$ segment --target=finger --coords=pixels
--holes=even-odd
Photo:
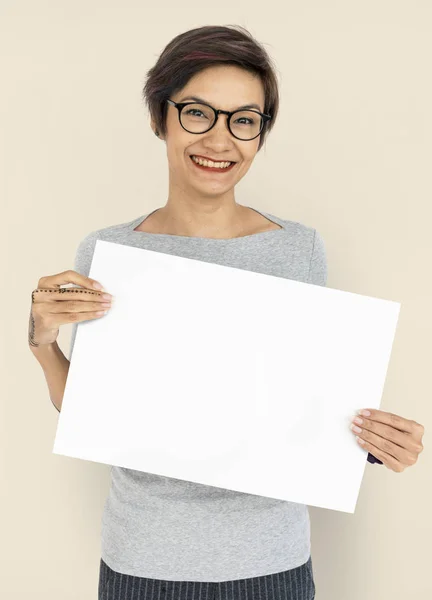
[[[39,288],[32,291],[32,303],[53,302],[62,301],[60,302],[68,301],[72,299],[76,299],[82,301],[96,301],[96,299],[104,299],[102,295],[107,293],[90,289],[76,288]]]
[[[401,463],[406,465],[409,464],[413,464],[410,457],[414,458],[414,454],[412,454],[407,450],[389,440],[367,430],[363,429],[361,433],[357,433],[358,437],[391,456]]]
[[[373,421],[391,426],[400,431],[407,433],[414,433],[415,427],[415,422],[391,413],[375,409],[362,409],[369,411],[371,415],[363,415],[362,411],[358,411],[362,419],[364,416]]]
[[[402,448],[412,452],[419,451],[418,443],[412,438],[413,437],[390,426],[362,417],[362,423],[355,422],[359,428],[372,432],[377,435],[392,442]]]
[[[368,452],[369,452],[383,463],[387,467],[391,469],[396,472],[403,472],[406,466],[402,464],[396,459],[391,455],[387,454],[386,452],[375,446],[371,443],[367,441],[363,440],[359,437],[355,437],[360,446]]]
[[[81,274],[76,271],[70,269],[63,272],[56,274],[40,278],[37,288],[43,288],[52,287],[56,288],[68,283],[72,283],[86,288],[103,290],[103,286],[95,280]]]
[[[61,314],[73,312],[79,312],[77,313],[104,310],[111,308],[112,304],[101,298],[97,301],[79,301],[72,300],[61,302],[52,302],[40,304],[39,313],[43,315],[52,314]]]
[[[76,312],[58,313],[54,316],[53,314],[49,314],[45,316],[44,321],[46,328],[57,328],[62,325],[72,323],[80,322],[102,317],[110,310],[108,309],[102,309],[102,310],[86,312]]]
[[[72,283],[88,289],[94,289],[104,291],[102,285],[94,279],[83,275],[73,270],[68,270],[60,273],[40,278],[38,283],[37,288],[52,289],[59,289],[61,285]]]

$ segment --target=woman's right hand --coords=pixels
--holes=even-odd
[[[100,318],[111,306],[110,299],[103,298],[106,292],[93,288],[96,281],[71,270],[57,274],[39,278],[38,287],[32,293],[32,302],[30,314],[28,340],[30,346],[34,347],[54,343],[58,336],[60,326],[67,323],[73,323]],[[69,283],[76,284],[81,287],[60,288],[60,286]]]

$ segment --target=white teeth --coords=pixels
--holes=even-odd
[[[222,168],[226,168],[232,164],[231,162],[217,162],[209,161],[204,159],[198,158],[193,155],[191,157],[194,162],[203,166],[209,167]]]

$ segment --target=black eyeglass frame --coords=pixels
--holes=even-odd
[[[253,109],[247,109],[248,111],[256,113],[262,117],[261,128],[258,134],[252,138],[247,139],[247,140],[240,138],[233,133],[230,127],[230,122],[233,115],[238,112],[245,112],[246,109],[238,110],[232,112],[219,109],[216,109],[210,105],[202,102],[193,102],[193,101],[182,103],[177,103],[168,98],[166,102],[177,108],[179,121],[182,128],[189,133],[193,134],[200,135],[209,131],[215,126],[219,116],[219,114],[224,114],[228,116],[226,123],[229,131],[233,137],[242,141],[251,141],[259,136],[262,132],[266,123],[272,119],[272,116]],[[214,122],[207,131],[199,132],[191,132],[184,127],[181,121],[181,112],[184,107],[193,104],[200,104],[208,107],[214,112],[215,116]]]

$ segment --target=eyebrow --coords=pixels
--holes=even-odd
[[[199,97],[195,96],[188,96],[183,98],[179,101],[182,102],[188,100],[192,100],[196,102],[207,104],[211,104],[209,102]],[[258,104],[252,103],[251,104],[243,105],[234,110],[241,110],[256,109],[260,112],[261,112],[261,108]]]

